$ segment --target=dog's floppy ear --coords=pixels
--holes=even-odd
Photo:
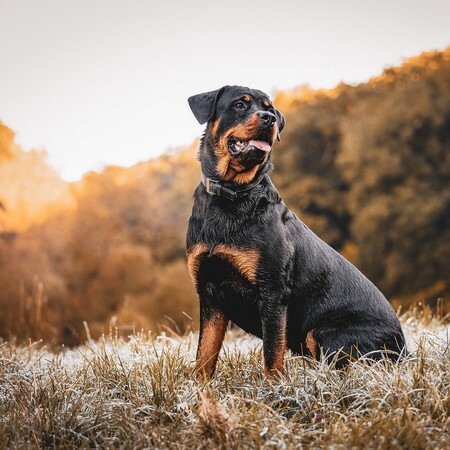
[[[277,126],[278,130],[277,131],[277,140],[279,141],[281,140],[280,135],[280,134],[283,129],[285,125],[285,118],[281,112],[277,109],[275,109],[275,111]]]
[[[213,91],[203,93],[192,96],[188,98],[189,105],[194,115],[200,124],[203,124],[210,120],[214,114],[215,110],[216,103],[219,95],[223,88]]]

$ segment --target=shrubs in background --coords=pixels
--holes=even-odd
[[[87,321],[93,337],[108,332],[111,322],[125,333],[142,328],[158,331],[165,324],[175,324],[182,331],[197,319],[197,300],[184,263],[185,230],[192,203],[192,193],[200,178],[200,168],[196,158],[198,143],[127,169],[110,166],[101,174],[89,173],[81,182],[70,185],[64,182],[46,165],[44,152],[25,152],[14,144],[13,132],[0,123],[0,310],[0,338],[42,338],[53,343],[78,344],[86,338],[83,322]],[[400,67],[388,69],[380,77],[354,87],[341,84],[332,91],[313,91],[303,88],[295,92],[278,94],[276,102],[288,119],[281,143],[273,150],[274,180],[284,200],[315,232],[358,266],[393,301],[401,303],[444,297],[450,292],[448,265],[450,256],[450,48],[442,52],[432,52],[410,60]]]

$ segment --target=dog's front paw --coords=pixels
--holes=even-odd
[[[285,370],[284,369],[282,366],[269,368],[265,366],[264,370],[266,378],[279,379],[285,374]]]

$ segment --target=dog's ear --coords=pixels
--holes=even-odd
[[[210,120],[214,114],[216,105],[219,95],[223,88],[213,91],[203,93],[192,96],[188,98],[189,105],[194,115],[200,124],[203,124]]]
[[[281,140],[280,135],[280,134],[283,129],[285,125],[285,118],[283,114],[277,109],[275,109],[275,111],[277,126],[278,130],[277,131],[277,140],[279,141]]]

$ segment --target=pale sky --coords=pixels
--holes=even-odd
[[[187,104],[188,96],[230,84],[238,84],[260,89],[270,94],[304,84],[317,88],[331,88],[340,82],[359,83],[381,73],[384,67],[401,64],[404,59],[432,49],[443,49],[450,44],[450,0],[380,0],[374,1],[348,0],[258,0],[187,1],[117,0],[0,0],[0,120],[17,132],[17,141],[25,150],[44,149],[49,153],[48,161],[68,181],[77,180],[87,171],[100,170],[106,165],[128,166],[154,157],[171,147],[190,145],[203,129],[196,121]]]

